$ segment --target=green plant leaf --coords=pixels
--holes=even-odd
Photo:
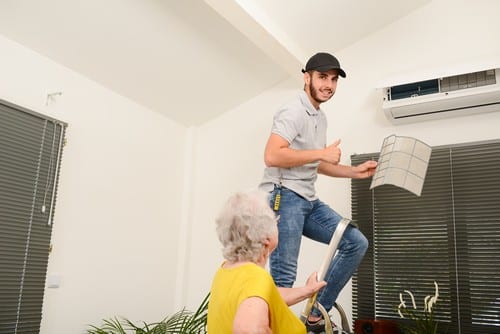
[[[207,334],[206,328],[208,308],[209,294],[207,294],[197,310],[193,312],[183,309],[164,319],[158,322],[150,323],[143,322],[139,325],[134,324],[131,320],[124,318],[120,319],[116,317],[109,319],[104,319],[101,328],[90,324],[87,334]]]

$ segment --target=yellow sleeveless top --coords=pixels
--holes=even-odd
[[[250,297],[259,297],[266,301],[269,307],[271,329],[273,334],[306,334],[306,327],[290,309],[281,296],[271,276],[264,268],[252,263],[248,263],[234,268],[225,269],[220,267],[214,277],[211,289],[208,310],[207,328],[209,334],[231,334],[233,321],[238,307],[242,301]]]

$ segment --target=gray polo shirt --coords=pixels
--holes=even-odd
[[[296,98],[283,106],[275,115],[271,132],[280,136],[288,142],[290,148],[298,150],[304,150],[323,149],[326,144],[326,138],[327,120],[324,112],[320,109],[316,110],[311,103],[306,93],[302,90]],[[285,168],[269,167],[265,168],[263,179],[258,188],[268,192],[273,190],[275,184],[279,184],[281,178],[283,186],[295,192],[308,200],[313,200],[317,199],[314,184],[317,178],[317,169],[320,161],[311,163],[297,167]]]

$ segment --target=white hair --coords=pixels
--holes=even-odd
[[[223,246],[222,252],[225,259],[232,262],[241,261],[250,261],[255,262],[262,255],[265,239],[277,233],[276,215],[269,206],[269,197],[267,193],[260,191],[250,191],[248,192],[238,192],[229,197],[221,212],[216,220],[216,229],[218,237]]]

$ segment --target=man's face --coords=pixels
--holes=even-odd
[[[335,92],[337,84],[338,78],[338,74],[336,70],[331,70],[327,72],[320,72],[314,71],[305,73],[305,86],[306,91],[310,96],[315,107],[319,107],[319,103],[320,104],[327,101],[332,97]]]

